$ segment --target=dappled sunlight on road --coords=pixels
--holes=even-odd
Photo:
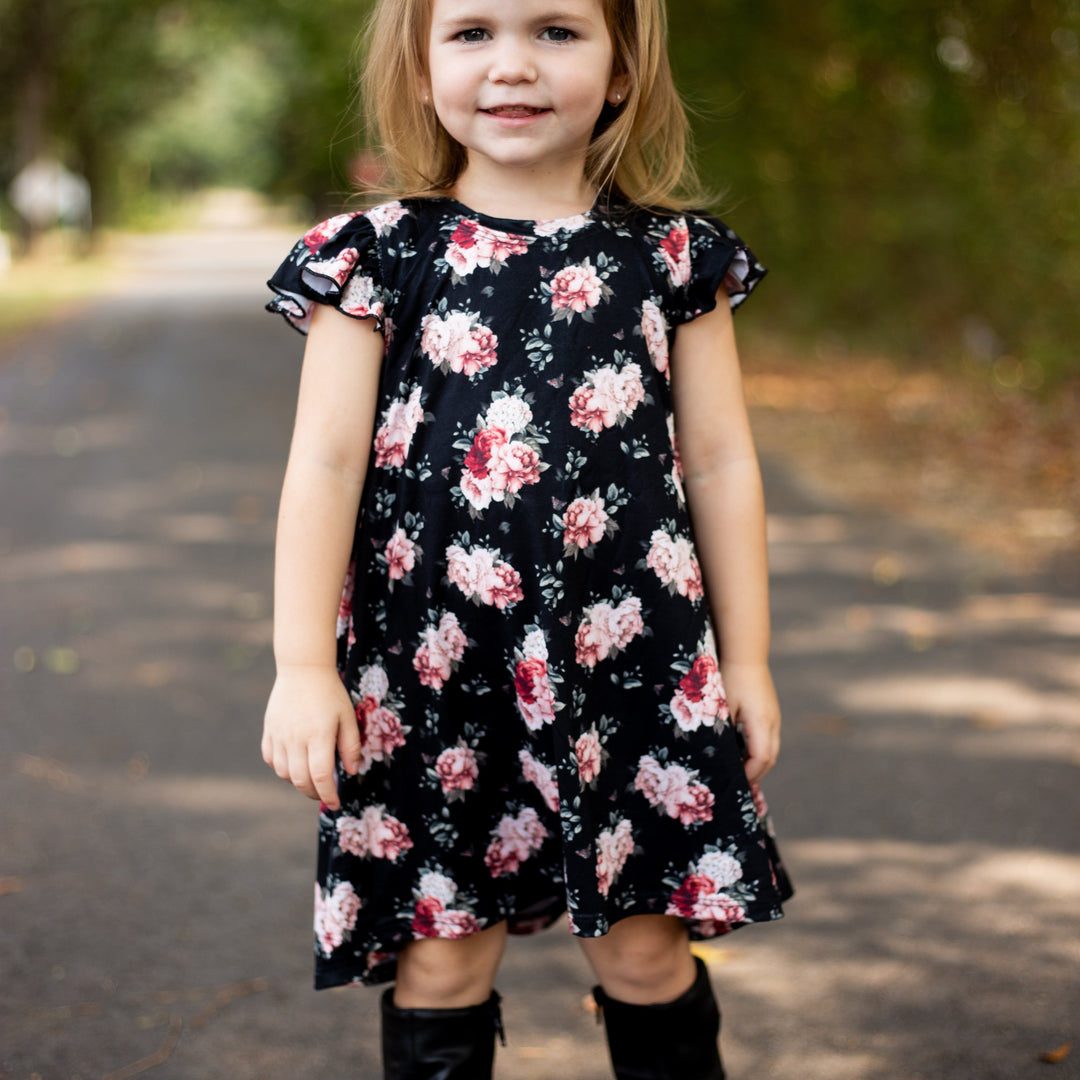
[[[922,844],[881,840],[819,839],[787,844],[787,852],[801,890],[788,919],[766,933],[753,928],[733,938],[725,961],[712,969],[730,1026],[727,1040],[732,1064],[741,1075],[786,1078],[844,1076],[856,1061],[865,1080],[965,1075],[1007,1079],[1035,1074],[1037,1056],[1076,1034],[1075,1020],[1080,1002],[1075,976],[1080,957],[1075,904],[1080,891],[1080,857],[1037,848],[1010,849],[978,844]],[[756,1019],[767,1045],[755,1045],[737,1033]],[[798,1044],[798,1053],[775,1057],[774,1042]]]
[[[889,713],[904,712],[937,716],[997,715],[1003,723],[1063,723],[1080,728],[1080,699],[1075,690],[1064,694],[1038,691],[1018,680],[972,673],[971,674],[911,675],[855,680],[838,689],[836,696],[838,704],[857,713]]]

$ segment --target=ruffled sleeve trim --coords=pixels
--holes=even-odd
[[[292,327],[304,334],[308,332],[312,312],[316,303],[332,306],[348,316],[359,319],[375,319],[378,329],[383,330],[386,322],[386,299],[376,227],[365,212],[357,212],[333,217],[315,226],[302,237],[267,283],[276,295],[266,304],[266,310],[281,314]]]
[[[710,214],[701,213],[687,216],[687,245],[689,253],[689,275],[681,301],[681,310],[676,313],[678,322],[687,322],[715,309],[719,290],[722,285],[727,293],[731,310],[737,309],[743,303],[768,272],[745,243],[724,222]]]

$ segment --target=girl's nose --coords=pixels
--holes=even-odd
[[[536,68],[528,49],[515,41],[509,40],[502,43],[492,58],[488,75],[489,81],[510,84],[515,84],[534,81],[537,77]]]

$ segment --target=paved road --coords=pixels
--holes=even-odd
[[[274,516],[291,426],[302,339],[261,311],[261,282],[293,237],[255,232],[227,264],[209,235],[143,243],[126,295],[11,347],[0,366],[0,696],[0,1074],[5,1080],[119,1078],[264,1080],[377,1076],[377,991],[353,987],[315,993],[310,987],[315,807],[274,777],[258,756],[261,714],[273,678],[270,613]],[[994,1080],[1080,1077],[1080,584],[1077,565],[1023,579],[896,521],[833,504],[762,446],[770,519],[775,672],[785,713],[785,751],[766,787],[798,894],[782,923],[745,929],[705,950],[725,1012],[724,1048],[732,1080]],[[598,1080],[608,1075],[601,1031],[580,1006],[591,979],[577,948],[559,923],[539,936],[512,940],[500,979],[510,1044],[498,1053],[501,1078]],[[1052,1068],[1036,1057],[1072,1039],[1078,1048]]]

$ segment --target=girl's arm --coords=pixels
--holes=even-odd
[[[751,783],[760,779],[774,765],[779,749],[780,709],[768,666],[770,628],[764,494],[744,398],[731,312],[726,291],[720,288],[715,309],[677,328],[671,362],[672,391],[676,433],[684,477],[684,486],[705,588],[717,634],[722,676],[731,713],[743,730],[747,743],[746,773]]]
[[[371,320],[355,320],[327,306],[317,304],[311,320],[300,381],[295,423],[279,508],[275,554],[273,642],[277,674],[264,717],[262,756],[281,778],[291,781],[299,790],[337,810],[339,806],[334,778],[334,750],[337,745],[345,769],[355,772],[359,756],[359,733],[352,704],[336,669],[335,625],[373,436],[379,378],[384,348],[383,338]]]

